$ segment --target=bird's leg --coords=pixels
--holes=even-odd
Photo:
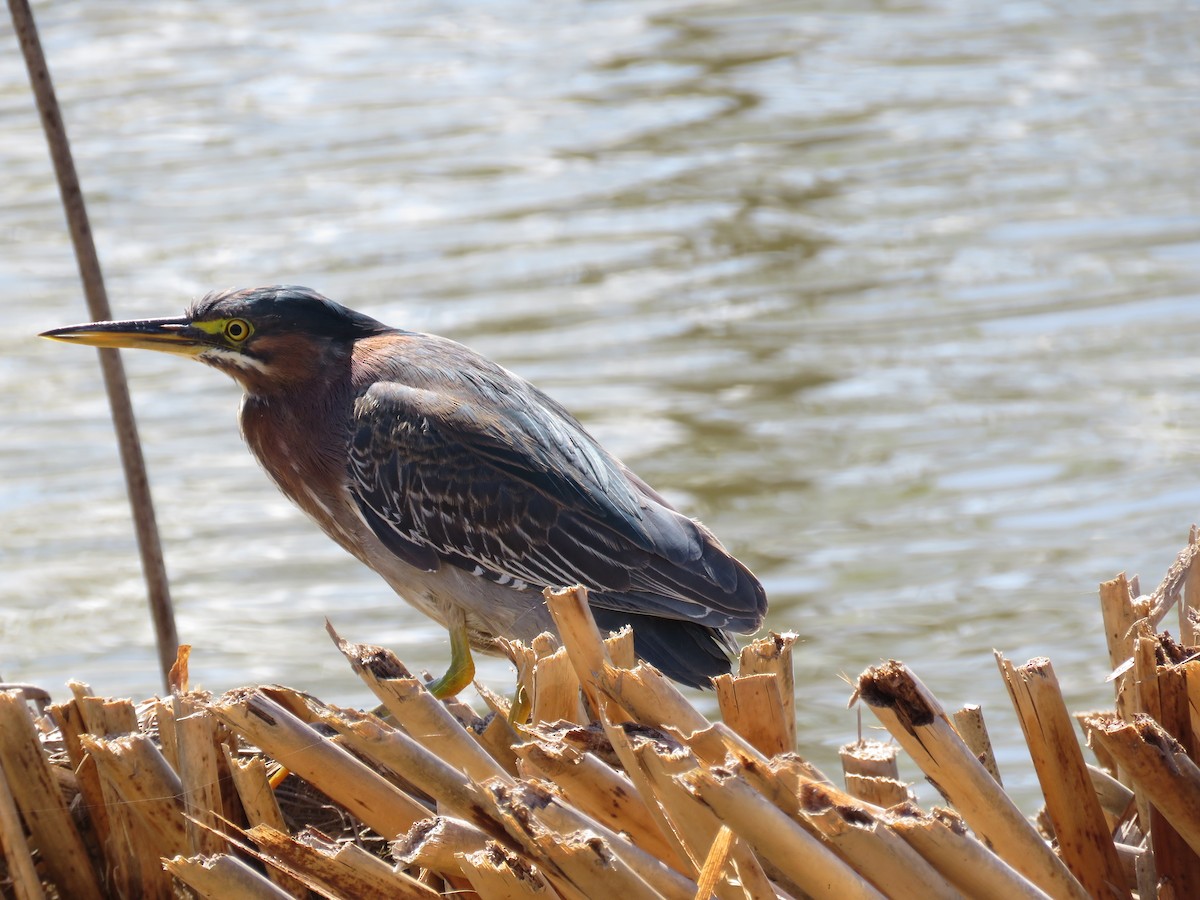
[[[452,698],[474,680],[475,669],[465,619],[460,614],[452,617],[448,625],[451,647],[451,659],[449,668],[443,676],[427,684],[428,690],[439,699]]]
[[[515,727],[526,724],[529,719],[532,707],[531,699],[523,684],[518,684],[508,717],[509,723]]]

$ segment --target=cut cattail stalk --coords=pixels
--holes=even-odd
[[[236,897],[240,900],[292,900],[291,896],[245,864],[230,856],[222,854],[214,857],[185,857],[181,855],[164,860],[163,864],[168,872],[205,900],[225,900]]]
[[[580,701],[580,684],[574,668],[565,648],[558,649],[537,659],[532,670],[532,695],[531,720],[535,722],[550,722],[564,720],[583,724],[587,719]]]
[[[694,755],[681,748],[667,747],[656,741],[642,737],[631,742],[631,751],[637,762],[637,767],[646,777],[676,840],[689,862],[689,876],[703,877],[705,867],[713,865],[712,848],[724,825],[703,802],[681,784],[677,776],[694,770],[700,765]],[[727,852],[744,883],[765,883],[768,877],[744,840],[736,839]],[[736,896],[736,888],[727,880],[716,881],[716,894],[722,899]]]
[[[1133,655],[1133,627],[1136,622],[1149,614],[1149,603],[1136,600],[1124,573],[1120,573],[1116,578],[1099,584],[1099,595],[1111,668],[1115,671],[1120,670]],[[1114,683],[1118,713],[1127,718],[1137,711],[1137,701],[1130,689],[1130,675],[1126,672],[1116,677]]]
[[[795,691],[792,648],[798,636],[791,632],[771,632],[767,637],[754,640],[740,650],[739,675],[772,674],[777,676],[779,693],[782,699],[783,716],[787,734],[787,746],[789,750],[796,746]]]
[[[1162,814],[1195,853],[1200,854],[1200,769],[1187,756],[1182,746],[1149,717],[1138,715],[1131,724],[1112,716],[1095,716],[1086,721],[1090,740],[1101,742],[1132,780],[1135,790],[1142,792]]]
[[[778,677],[773,673],[733,676],[726,674],[718,676],[713,681],[723,719],[734,730],[765,755],[772,756],[789,751],[793,748],[784,712]]]
[[[1149,620],[1141,620],[1135,625],[1133,641],[1133,673],[1136,702],[1135,707],[1137,711],[1148,715],[1157,721],[1161,721],[1162,715],[1161,705],[1157,681],[1158,668],[1157,655],[1159,644],[1150,627]]]
[[[586,589],[580,584],[557,591],[547,588],[544,593],[548,609],[562,638],[563,644],[567,648],[579,682],[592,708],[598,711],[600,702],[599,679],[605,668],[611,666],[603,640],[588,606]]]
[[[463,858],[469,855],[484,850],[491,840],[487,833],[464,820],[447,816],[437,816],[419,822],[392,844],[392,856],[404,866],[429,869],[444,877],[464,874]]]
[[[422,792],[435,799],[440,810],[465,819],[495,837],[502,837],[484,793],[476,782],[426,749],[409,735],[386,726],[375,716],[357,711],[330,707],[321,721],[339,733],[338,740],[359,754],[400,775]],[[489,780],[512,782],[506,773]],[[428,810],[421,818],[429,817]]]
[[[58,724],[72,769],[76,776],[79,790],[95,832],[96,842],[107,862],[122,841],[120,837],[112,834],[111,817],[94,759],[83,751],[79,738],[87,731],[79,702],[74,699],[68,702],[50,706],[47,711],[52,719]],[[114,871],[114,887],[133,887],[124,883],[124,879],[130,874],[130,866],[117,870],[118,860],[112,858],[109,868]]]
[[[1196,639],[1192,626],[1193,612],[1200,609],[1200,566],[1193,555],[1188,564],[1179,605],[1179,633],[1183,642],[1195,645]],[[1193,524],[1189,531],[1188,546],[1195,547],[1200,541],[1200,530]]]
[[[899,780],[899,770],[897,760],[897,746],[892,743],[868,739],[860,739],[839,747],[839,756],[848,785],[850,776]],[[852,790],[848,792],[854,794]]]
[[[466,877],[472,887],[481,898],[496,898],[500,900],[549,900],[557,895],[544,876],[520,856],[509,851],[495,842],[490,842],[485,848],[466,855],[463,869]]]
[[[630,626],[625,626],[603,639],[605,650],[609,661],[614,668],[632,668],[638,663],[634,645],[633,631]]]
[[[959,817],[947,810],[939,810],[931,814],[924,814],[914,808],[900,809],[886,813],[886,821],[923,857],[966,896],[983,900],[1012,900],[1045,898],[1049,896],[973,837]]]
[[[963,707],[955,712],[952,718],[955,729],[971,751],[998,783],[1002,785],[1002,780],[996,762],[994,753],[980,706],[972,704]]]
[[[869,705],[883,724],[960,813],[971,828],[987,840],[1001,857],[1010,861],[1019,871],[1049,894],[1083,899],[1087,893],[954,731],[938,701],[904,665],[893,661],[867,670],[860,678],[855,695]]]
[[[394,870],[384,862],[351,843],[333,845],[326,839],[310,830],[302,831],[298,839],[265,826],[257,826],[246,833],[262,854],[285,868],[288,873],[313,889],[338,897],[393,897],[405,900],[434,900],[438,894],[410,877]]]
[[[406,671],[390,650],[365,644],[352,644],[341,639],[327,622],[327,630],[354,669],[400,726],[411,735],[418,735],[423,745],[449,764],[478,780],[506,775],[505,771],[475,740],[471,739],[445,705],[432,695],[418,679],[396,673]]]
[[[690,703],[678,688],[657,670],[643,663],[632,669],[608,669],[604,672],[603,687],[606,694],[611,697],[638,722],[660,728],[669,728],[683,735],[688,735],[709,727],[712,723]]]
[[[959,897],[959,893],[909,845],[883,824],[880,819],[857,806],[844,805],[837,802],[840,798],[830,789],[813,783],[803,792],[799,812],[818,834],[825,839],[839,856],[882,891],[894,896],[915,896],[948,900]]]
[[[237,759],[227,745],[222,747],[226,765],[250,827],[262,825],[284,833],[288,830],[276,797],[270,786],[264,760],[260,757]],[[303,898],[308,896],[307,888],[278,868],[268,866],[268,877],[278,886],[294,897]]]
[[[639,880],[666,898],[689,898],[694,894],[695,884],[645,850],[633,844],[630,840],[582,814],[543,785],[518,782],[514,785],[507,785],[493,780],[483,786],[495,799],[498,808],[523,810],[526,815],[539,820],[546,833],[562,835],[574,833],[598,836],[605,843],[608,852],[621,860],[623,866]]]
[[[1090,748],[1100,767],[1113,778],[1117,778],[1118,772],[1116,762],[1099,743],[1092,742]],[[1093,717],[1113,714],[1111,710],[1092,710],[1088,711],[1079,711],[1072,713],[1072,717],[1085,735],[1087,734],[1086,720]]]
[[[621,725],[602,719],[601,723],[622,766],[638,793],[645,801],[646,806],[659,834],[663,835],[672,852],[668,854],[660,853],[655,854],[677,870],[689,877],[696,876],[696,865],[690,852],[677,832],[662,803],[655,780],[644,768],[632,741]],[[676,763],[687,768],[692,768],[692,763]],[[650,736],[642,736],[643,741],[652,740]]]
[[[406,831],[417,821],[428,816],[429,811],[360,761],[315,731],[259,690],[230,693],[212,705],[212,710],[224,721],[287,768],[329,796],[338,797],[347,809],[380,834],[390,838]]]
[[[110,809],[120,808],[122,813],[121,831],[140,860],[156,860],[185,853],[189,844],[182,800],[184,786],[150,738],[141,733],[113,739],[95,738],[86,733],[79,739],[85,752],[94,759]],[[167,881],[156,866],[142,865],[143,890],[147,893],[156,880]]]
[[[219,756],[218,721],[208,710],[199,708],[192,697],[177,694],[173,696],[173,725],[178,758],[174,767],[181,779],[184,804],[188,819],[189,851],[194,855],[207,856],[230,851],[229,843],[221,838],[217,829],[220,821],[231,821],[235,817],[224,805],[220,790],[223,754]]]
[[[1193,661],[1180,664],[1156,665],[1156,677],[1152,683],[1157,702],[1156,720],[1180,745],[1189,759],[1195,761],[1197,738],[1193,733],[1188,684],[1190,680],[1194,689],[1200,676],[1200,662]],[[1200,856],[1191,850],[1185,838],[1178,834],[1172,822],[1156,807],[1152,807],[1150,827],[1156,873],[1159,882],[1173,885],[1178,892],[1200,896]],[[1154,647],[1155,658],[1163,657],[1169,660],[1183,650],[1165,635],[1145,640]]]
[[[848,773],[844,776],[847,793],[858,800],[883,808],[907,802],[912,798],[907,783],[895,779],[876,776],[865,776]]]
[[[740,778],[718,772],[697,769],[679,777],[684,785],[712,810],[715,815],[746,840],[759,856],[768,861],[791,881],[814,898],[829,897],[838,900],[877,900],[884,897],[874,886],[833,853],[826,845],[803,829]]]
[[[1040,657],[1018,667],[997,652],[996,660],[1007,687],[1023,731],[1046,802],[1046,810],[1053,825],[1061,857],[1070,870],[1092,896],[1129,896],[1113,842],[1098,799],[1093,789],[1072,723],[1049,660]]]
[[[528,774],[554,783],[573,806],[614,830],[627,832],[635,844],[660,859],[669,860],[674,852],[655,823],[649,810],[628,778],[589,753],[582,753],[572,747],[546,742],[535,742],[517,746],[516,752]]]
[[[45,895],[22,828],[21,819],[6,779],[0,775],[0,850],[6,863],[13,893],[17,900],[44,900]]]
[[[1196,540],[1195,525],[1189,532],[1189,543],[1179,554],[1156,589],[1146,600],[1148,607],[1148,615],[1153,627],[1157,628],[1171,608],[1179,601],[1193,563],[1200,555],[1200,544]]]

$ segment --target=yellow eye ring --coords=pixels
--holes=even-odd
[[[224,325],[223,331],[226,338],[234,342],[241,342],[248,338],[252,331],[251,325],[246,321],[242,319],[235,318],[227,321]]]

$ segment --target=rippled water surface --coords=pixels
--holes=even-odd
[[[303,283],[396,325],[446,334],[489,354],[554,394],[646,479],[708,525],[763,578],[771,598],[770,627],[796,630],[801,750],[827,768],[857,727],[844,677],[889,656],[907,661],[948,706],[980,702],[998,739],[1006,782],[1030,802],[1035,783],[990,652],[1051,656],[1073,709],[1110,703],[1095,584],[1126,568],[1154,586],[1200,515],[1200,189],[1200,18],[1193,3],[840,3],[510,2],[38,4],[39,23],[67,120],[117,315],[172,315],[208,288],[281,282]],[[68,676],[88,679],[100,693],[145,695],[158,689],[155,655],[109,421],[92,353],[35,340],[38,330],[86,319],[47,155],[10,29],[0,59],[0,196],[3,428],[0,438],[0,673],[59,691]],[[239,442],[234,419],[239,391],[218,373],[164,355],[126,354],[184,639],[194,644],[193,678],[216,691],[251,681],[283,681],[339,702],[369,702],[322,631],[325,615],[348,637],[391,645],[414,667],[444,666],[446,637],[317,532],[274,491]],[[507,663],[488,660],[481,673],[498,690],[511,686]]]

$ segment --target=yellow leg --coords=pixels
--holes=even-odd
[[[439,699],[452,698],[473,681],[475,669],[465,622],[460,621],[451,625],[449,631],[451,646],[451,660],[449,668],[443,676],[427,684],[428,690]]]
[[[508,722],[515,727],[524,725],[528,722],[532,706],[530,697],[522,684],[518,684],[514,699],[509,711]]]

